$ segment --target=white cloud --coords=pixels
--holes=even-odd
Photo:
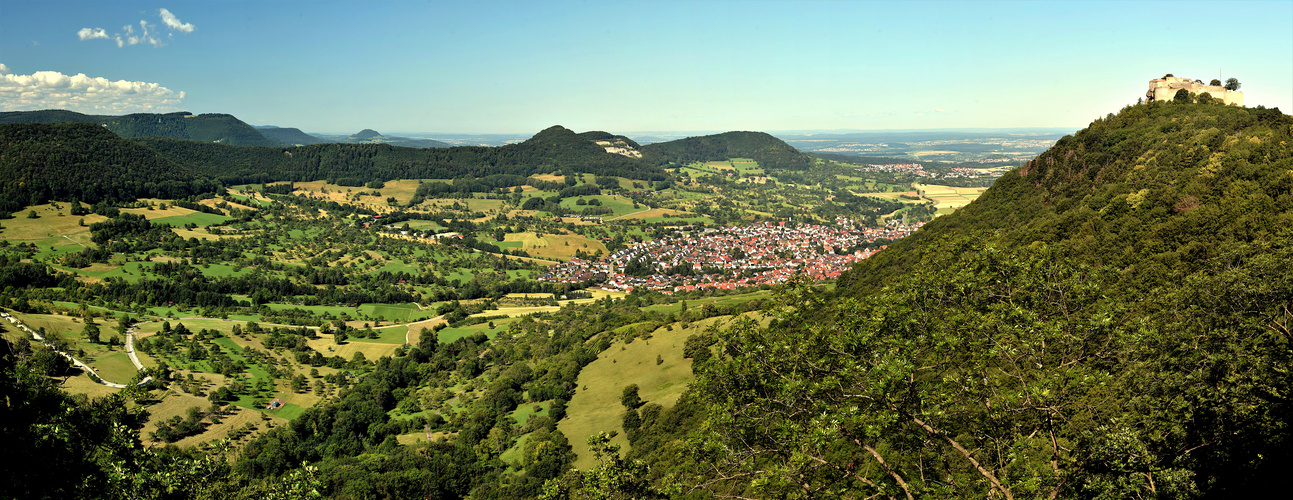
[[[4,102],[3,111],[22,110],[63,109],[87,113],[118,114],[142,112],[169,112],[178,110],[185,93],[173,91],[156,83],[123,80],[113,81],[100,77],[90,77],[84,74],[68,75],[53,71],[38,71],[29,75],[11,75],[7,67],[0,63],[0,102]]]
[[[183,23],[173,14],[168,10],[164,8],[159,9],[159,14],[164,23],[173,30],[185,33],[193,32],[195,29],[194,25],[190,23]]]
[[[105,30],[102,28],[83,28],[77,32],[77,34],[81,41],[92,39],[105,39],[109,37]]]
[[[162,35],[154,24],[150,24],[145,20],[139,20],[138,25],[141,33],[137,34],[135,28],[131,23],[122,27],[121,31],[110,35],[103,28],[83,28],[76,33],[81,41],[97,39],[109,39],[114,40],[118,47],[147,43],[158,48],[166,46]],[[166,33],[165,39],[173,40],[175,31],[183,33],[190,33],[196,30],[192,23],[184,23],[168,10],[159,8],[159,16],[170,32]]]

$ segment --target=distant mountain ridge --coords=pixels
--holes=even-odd
[[[264,182],[325,180],[350,183],[421,178],[476,178],[498,174],[526,176],[550,172],[585,173],[654,181],[668,179],[661,165],[742,157],[751,158],[770,168],[807,168],[814,159],[766,133],[733,132],[642,146],[630,138],[601,131],[578,133],[560,126],[548,127],[522,142],[500,146],[451,146],[441,142],[383,136],[375,130],[365,129],[344,139],[353,143],[337,143],[290,128],[270,127],[254,128],[230,115],[177,113],[98,116],[59,110],[42,111],[0,113],[0,127],[19,127],[5,132],[41,142],[35,149],[83,159],[66,163],[82,166],[88,188],[67,188],[62,178],[45,178],[29,167],[34,164],[28,149],[14,143],[0,144],[0,156],[13,151],[25,161],[8,165],[32,183],[8,185],[0,194],[6,206],[20,206],[72,196],[91,202],[107,199],[129,200],[158,188],[148,182],[181,182],[214,188],[214,180],[227,185]],[[101,133],[82,141],[90,129],[62,126],[33,131],[29,125],[70,122],[96,124],[95,131],[115,133],[119,142]],[[94,161],[102,150],[129,152],[114,154],[118,162],[111,169]],[[136,171],[148,173],[137,180],[121,178]],[[94,190],[95,183],[115,187],[105,190]],[[192,189],[175,189],[176,196]]]
[[[392,136],[385,136],[375,130],[369,129],[364,129],[357,133],[340,139],[335,142],[353,144],[385,144],[399,147],[422,148],[442,148],[451,147],[451,144],[439,141],[428,139],[420,139]]]
[[[141,113],[117,116],[109,115],[90,115],[64,110],[43,110],[39,111],[22,111],[0,112],[0,123],[44,123],[75,122],[96,123],[124,138],[145,137],[151,136],[244,146],[279,146],[279,141],[267,137],[259,131],[235,117],[227,114],[203,114],[195,115],[188,112],[179,112],[163,114]]]
[[[527,175],[557,171],[582,172],[647,180],[663,180],[666,176],[663,170],[636,159],[606,152],[602,147],[563,127],[555,126],[541,131],[522,143],[495,147],[463,146],[418,149],[375,143],[352,144],[328,143],[290,148],[230,148],[223,145],[152,137],[132,139],[178,164],[190,166],[197,172],[230,184],[288,181],[335,180],[362,181],[426,178],[481,177],[494,174]]]

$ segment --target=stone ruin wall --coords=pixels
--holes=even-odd
[[[1188,78],[1169,77],[1164,79],[1154,79],[1149,82],[1149,89],[1146,95],[1147,101],[1164,100],[1171,100],[1179,90],[1184,89],[1195,95],[1206,93],[1228,105],[1233,104],[1243,107],[1243,93],[1238,91],[1228,91],[1222,86],[1201,85]]]

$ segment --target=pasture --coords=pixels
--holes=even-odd
[[[616,430],[621,431],[621,420],[625,410],[620,401],[624,388],[631,384],[638,384],[640,398],[645,402],[671,407],[694,377],[692,373],[690,360],[682,358],[683,345],[688,336],[701,332],[711,324],[725,321],[731,317],[717,317],[693,323],[688,329],[673,323],[673,330],[657,329],[649,339],[637,339],[630,343],[616,342],[583,369],[578,377],[577,388],[567,407],[567,417],[558,423],[558,429],[573,443],[583,443],[593,433]],[[586,447],[574,446],[577,458],[573,465],[584,470],[593,465],[593,458]],[[621,432],[611,441],[626,450],[628,446],[626,436]],[[657,355],[663,362],[657,366]]]
[[[615,218],[618,220],[649,219],[660,217],[661,218],[667,215],[673,216],[682,215],[689,215],[689,213],[683,211],[665,208],[658,208],[638,211]]]
[[[133,364],[124,350],[102,355],[97,357],[92,361],[85,361],[92,366],[102,379],[113,382],[124,384],[129,383],[135,376],[138,371]]]
[[[107,220],[105,217],[93,214],[78,216],[69,216],[70,208],[67,204],[59,203],[57,209],[53,203],[28,207],[26,210],[14,213],[12,219],[0,220],[0,237],[13,242],[29,242],[47,246],[37,240],[48,240],[52,238],[62,238],[62,244],[84,243],[89,244],[89,235],[88,224]],[[27,218],[29,212],[37,213],[37,218]],[[79,225],[83,218],[85,226]],[[69,238],[62,237],[67,234]]]
[[[403,337],[398,344],[392,343],[366,342],[350,340],[338,346],[333,339],[333,335],[324,335],[319,339],[309,340],[307,345],[328,357],[339,356],[347,360],[351,360],[355,353],[362,352],[367,360],[375,360],[384,356],[393,356],[395,352],[403,343]]]
[[[665,313],[674,312],[682,312],[687,309],[702,307],[709,304],[717,306],[731,306],[742,305],[752,300],[761,299],[767,299],[772,297],[771,291],[765,290],[757,290],[749,293],[721,296],[710,296],[693,299],[687,299],[682,302],[669,304],[657,304],[641,308],[641,310]],[[682,308],[685,304],[686,309]]]
[[[484,333],[488,338],[492,339],[500,333],[507,331],[509,325],[517,320],[513,318],[491,320],[496,325],[490,329],[489,322],[457,328],[452,327],[443,329],[438,332],[438,341],[443,344],[451,343],[461,338],[468,337],[480,333]]]
[[[217,224],[232,220],[232,217],[201,212],[192,212],[186,215],[161,217],[150,220],[155,224],[159,224],[168,225],[173,227],[191,224],[201,227]]]
[[[74,369],[74,375],[62,381],[61,389],[71,394],[82,394],[92,399],[108,396],[117,393],[120,389],[113,388],[92,380],[87,373],[78,369]]]
[[[533,256],[540,258],[570,260],[578,250],[590,254],[600,251],[604,254],[609,252],[601,241],[578,234],[556,234],[544,233],[541,237],[532,231],[523,233],[510,233],[505,235],[504,242],[520,242],[519,247]]]
[[[602,206],[612,209],[612,213],[601,215],[605,218],[609,218],[616,217],[634,212],[640,210],[640,208],[633,208],[633,200],[617,195],[591,195],[562,199],[561,206],[565,208],[571,213],[580,213],[586,208],[594,205],[578,205],[577,202],[580,198],[586,201],[597,199]]]

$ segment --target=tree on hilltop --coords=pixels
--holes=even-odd
[[[1234,91],[1238,91],[1242,84],[1236,79],[1238,78],[1231,78],[1227,79],[1224,86],[1226,90]]]
[[[1221,86],[1222,84],[1221,80],[1217,79],[1212,79],[1209,84],[1209,85],[1214,86]]]

